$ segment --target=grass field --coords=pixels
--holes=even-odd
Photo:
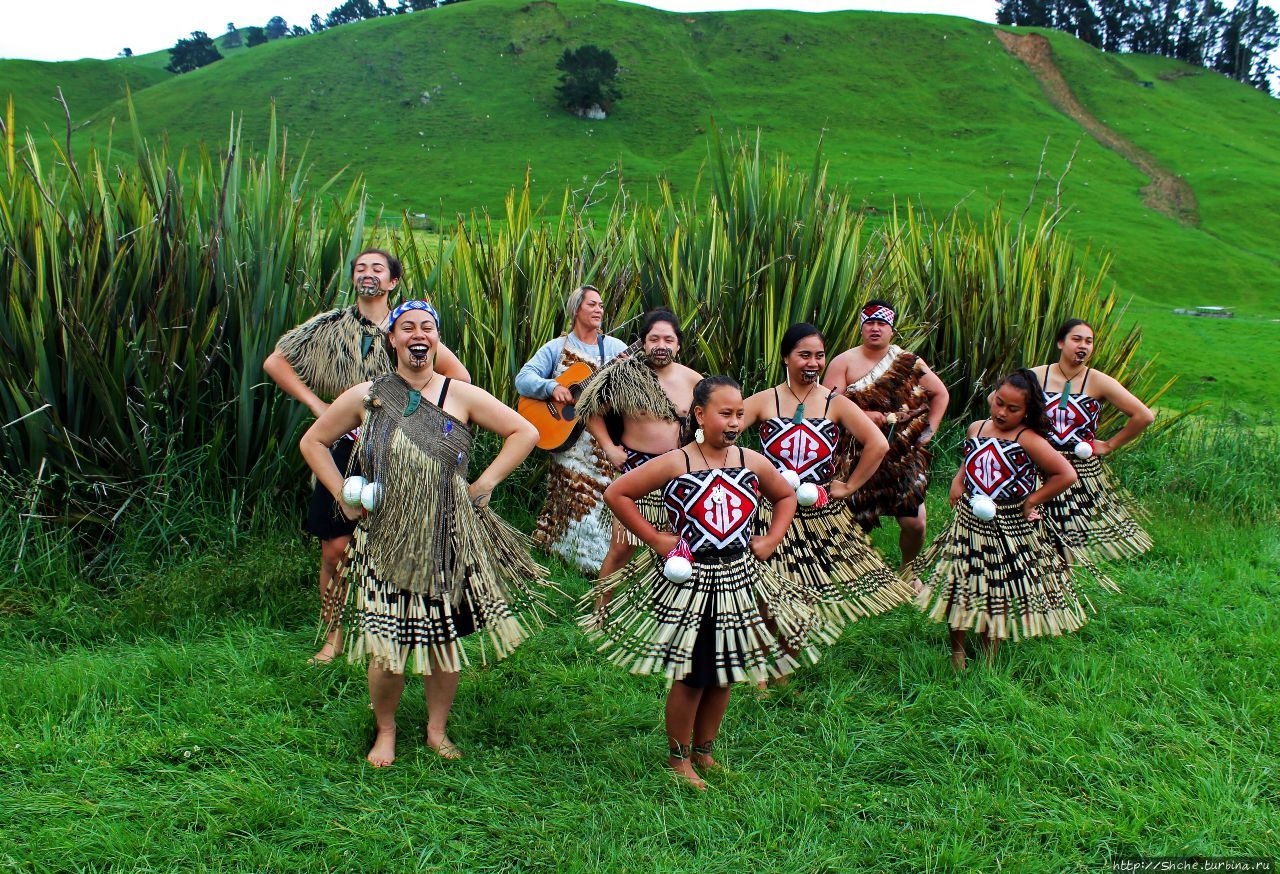
[[[944,633],[908,608],[856,624],[814,667],[768,701],[740,691],[731,706],[720,745],[730,769],[702,796],[678,785],[663,770],[662,683],[631,677],[600,660],[572,623],[573,607],[561,600],[546,630],[501,663],[467,669],[453,715],[452,734],[467,758],[446,764],[423,747],[421,684],[411,681],[401,713],[402,736],[396,766],[376,772],[363,763],[373,726],[360,669],[343,665],[317,669],[303,663],[314,646],[312,550],[292,531],[292,522],[260,520],[233,545],[218,542],[223,529],[215,519],[188,533],[192,547],[158,561],[139,542],[124,548],[117,589],[103,592],[27,556],[24,577],[0,586],[0,862],[22,870],[1097,871],[1117,856],[1276,855],[1280,774],[1280,542],[1273,495],[1254,493],[1260,513],[1251,523],[1208,508],[1229,500],[1247,504],[1248,488],[1274,491],[1276,475],[1231,481],[1174,469],[1164,454],[1179,447],[1140,448],[1120,465],[1148,496],[1163,495],[1150,528],[1158,544],[1149,557],[1113,570],[1123,594],[1090,593],[1099,614],[1077,635],[1005,646],[996,665],[953,676],[946,660]],[[949,462],[941,462],[930,510],[937,526],[949,512],[938,503]],[[587,584],[574,574],[555,575],[577,595]],[[893,556],[890,532],[880,532],[879,546]]]

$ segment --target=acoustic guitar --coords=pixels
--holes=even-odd
[[[572,395],[572,400],[565,404],[560,404],[550,398],[542,400],[521,396],[517,405],[517,412],[537,427],[539,434],[538,448],[551,452],[564,451],[579,438],[587,422],[577,417],[575,405],[578,398],[593,378],[615,361],[639,351],[643,345],[642,339],[633,344],[598,370],[593,370],[589,364],[582,362],[575,363],[554,379],[560,385],[568,389]]]

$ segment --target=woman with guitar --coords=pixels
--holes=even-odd
[[[597,289],[586,284],[574,290],[566,299],[565,314],[571,322],[570,332],[543,345],[518,373],[514,383],[521,396],[520,411],[540,429],[539,446],[554,452],[547,483],[548,492],[533,537],[542,547],[558,554],[582,570],[594,575],[602,564],[611,539],[611,524],[604,510],[602,494],[612,479],[612,464],[575,414],[574,405],[580,385],[604,364],[625,351],[626,344],[601,332],[604,310],[603,298]]]

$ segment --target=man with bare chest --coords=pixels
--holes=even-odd
[[[865,530],[879,526],[881,516],[893,515],[901,527],[899,540],[903,565],[914,559],[924,544],[926,517],[924,502],[932,453],[926,447],[942,421],[950,396],[942,380],[919,357],[893,344],[895,311],[887,301],[870,300],[859,315],[863,343],[838,355],[828,366],[823,384],[846,395],[877,424],[888,439],[889,449],[875,475],[850,498],[855,517]]]
[[[579,415],[588,416],[588,429],[601,445],[608,459],[619,472],[626,472],[678,446],[682,420],[686,417],[692,402],[694,387],[702,377],[699,373],[675,361],[680,349],[682,334],[675,316],[667,310],[656,310],[646,314],[640,333],[644,350],[633,359],[620,361],[601,374],[578,400]],[[638,545],[625,531],[615,524],[609,551],[600,569],[601,579],[627,563]],[[668,525],[660,494],[647,495],[640,503],[641,511],[655,526],[665,529]]]

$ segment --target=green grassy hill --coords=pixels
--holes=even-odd
[[[1256,410],[1274,410],[1269,384],[1280,372],[1239,362],[1280,339],[1280,266],[1275,253],[1280,217],[1270,205],[1280,201],[1280,102],[1215,74],[1161,58],[1105,56],[1063,34],[1047,33],[1059,68],[1080,102],[1122,136],[1188,181],[1198,202],[1199,225],[1185,225],[1143,204],[1144,176],[1128,159],[1098,143],[1047,99],[1033,73],[1004,49],[990,26],[957,18],[876,13],[745,12],[685,15],[597,0],[476,0],[430,12],[372,21],[237,52],[213,66],[134,91],[143,131],[185,142],[222,140],[231,111],[244,112],[246,132],[265,131],[270,102],[322,174],[348,166],[365,174],[376,202],[434,216],[496,205],[529,166],[538,192],[588,184],[615,165],[639,194],[661,173],[687,191],[706,152],[706,132],[713,118],[725,130],[763,131],[764,144],[808,164],[821,135],[832,178],[850,186],[870,208],[883,211],[907,196],[941,212],[958,204],[980,214],[1001,199],[1020,208],[1031,194],[1046,137],[1045,171],[1057,176],[1080,144],[1061,194],[1072,213],[1066,223],[1082,244],[1115,253],[1115,280],[1136,298],[1131,313],[1149,329],[1149,349],[1166,354],[1168,368],[1185,375],[1173,403],[1209,397]],[[591,42],[610,48],[621,63],[623,99],[607,121],[582,121],[559,110],[554,103],[555,63],[565,48]],[[1204,304],[1234,305],[1240,317],[1229,322],[1173,317],[1171,308]],[[102,140],[123,102],[98,108],[78,137]],[[1053,196],[1054,182],[1045,180],[1034,200]],[[116,148],[130,149],[127,132],[116,129]]]

